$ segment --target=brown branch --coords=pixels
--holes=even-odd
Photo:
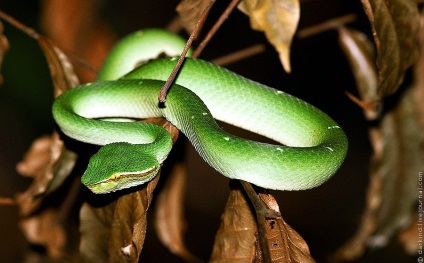
[[[259,242],[262,252],[263,262],[272,262],[271,252],[270,250],[269,243],[267,237],[267,231],[266,229],[267,219],[276,219],[280,214],[273,210],[268,208],[260,198],[250,183],[240,180],[241,183],[247,195],[255,210],[259,236]]]
[[[356,20],[358,15],[354,14],[348,14],[343,16],[342,16],[331,19],[319,24],[312,26],[304,28],[298,31],[296,35],[300,38],[304,38],[312,36],[326,31],[339,28],[344,25],[352,22]]]
[[[166,95],[170,87],[174,81],[177,74],[184,60],[189,48],[191,47],[192,43],[197,37],[202,26],[203,25],[210,10],[215,1],[211,1],[208,7],[205,9],[197,22],[195,27],[189,38],[183,51],[177,62],[177,63],[164,85],[161,89],[158,97],[159,103],[163,103],[166,102]]]
[[[16,205],[16,201],[14,199],[6,197],[0,197],[0,205]]]
[[[68,193],[62,202],[57,218],[58,218],[58,222],[66,222],[67,219],[70,218],[72,210],[74,206],[78,199],[79,195],[81,191],[81,187],[82,185],[79,179],[73,179],[72,184]]]
[[[170,21],[166,27],[166,30],[172,32],[172,33],[176,33],[182,30],[183,28],[181,24],[181,20],[177,15],[175,18]]]
[[[196,58],[200,56],[200,54],[220,27],[228,17],[235,7],[236,7],[240,0],[232,0],[228,6],[221,15],[212,28],[211,28],[206,36],[193,53],[192,57]]]
[[[187,42],[185,47],[182,53],[168,79],[160,91],[158,98],[160,104],[166,102],[166,95],[170,87],[174,81],[177,74],[185,58],[185,56],[194,39],[196,39],[200,30],[206,19],[207,15],[215,1],[211,1],[208,6],[203,12]],[[204,39],[199,45],[192,55],[194,58],[198,57],[204,48],[223,23],[228,17],[232,10],[236,7],[240,0],[232,0],[228,6],[221,15],[217,21],[208,33]]]
[[[20,30],[32,38],[37,40],[42,36],[38,33],[33,29],[25,25],[9,15],[1,10],[0,11],[0,18],[19,29]]]
[[[380,102],[378,101],[363,101],[351,93],[347,91],[345,91],[345,93],[349,99],[353,101],[356,104],[363,110],[367,111],[369,110],[374,111],[378,111],[378,110],[380,106]]]
[[[0,19],[2,19],[18,29],[30,37],[40,42],[41,41],[47,41],[51,43],[53,45],[60,48],[66,55],[85,68],[97,74],[98,70],[98,69],[94,68],[93,66],[76,54],[75,54],[71,51],[67,51],[62,49],[53,41],[47,37],[43,35],[38,33],[37,31],[32,28],[27,26],[6,13],[1,10],[0,11]]]
[[[211,62],[218,65],[223,66],[236,62],[255,55],[263,52],[266,50],[266,46],[263,44],[258,44],[251,46],[226,55],[220,57],[212,60]]]

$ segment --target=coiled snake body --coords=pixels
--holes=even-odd
[[[158,93],[175,65],[175,58],[153,60],[117,80],[98,81],[79,86],[64,93],[55,100],[52,110],[55,120],[65,134],[78,140],[94,144],[105,145],[91,158],[87,169],[82,178],[82,182],[95,193],[105,193],[145,183],[154,177],[171,149],[172,144],[170,135],[159,126],[144,123],[104,121],[100,119],[117,117],[132,118],[164,117],[184,133],[205,161],[222,174],[230,178],[243,180],[265,188],[283,190],[302,190],[320,185],[333,175],[344,160],[347,150],[347,139],[343,131],[334,120],[313,106],[293,96],[250,80],[206,61],[187,58],[167,96],[167,100],[161,108],[158,103]],[[120,64],[128,65],[124,62],[114,62],[113,56],[125,60],[125,50],[139,48],[143,33],[138,33],[141,37],[132,36],[120,42],[101,71],[100,79],[114,79],[126,72],[117,72]],[[228,134],[217,125],[215,118],[272,139],[281,144],[272,145],[244,139]],[[153,30],[144,35],[143,44],[151,38],[158,40],[164,32]],[[184,42],[172,36],[167,36],[173,41],[182,46]]]

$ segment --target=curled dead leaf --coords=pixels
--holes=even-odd
[[[68,90],[78,85],[79,85],[79,80],[75,73],[72,65],[68,58],[63,51],[53,44],[52,45],[51,41],[43,37],[38,38],[38,42],[47,60],[49,66],[54,88],[54,96],[56,97]]]
[[[4,28],[3,24],[0,21],[0,73],[1,71],[1,66],[3,63],[3,61],[5,54],[8,50],[10,45],[5,35],[3,34]],[[3,81],[3,77],[1,73],[0,75],[0,85],[2,85]]]
[[[258,193],[259,197],[265,204],[268,208],[276,212],[276,215],[280,215],[280,211],[279,206],[276,200],[271,194],[267,193]]]
[[[374,62],[375,53],[371,46],[371,44],[366,35],[355,30],[342,27],[338,29],[339,35],[339,43],[344,53],[347,58],[352,70],[360,97],[360,101],[356,101],[353,96],[347,95],[364,110],[365,117],[369,120],[375,120],[379,115],[381,111],[380,98],[377,91],[378,83],[377,71]]]
[[[33,177],[41,177],[48,162],[50,158],[50,149],[52,142],[52,138],[49,136],[42,136],[34,141],[31,146],[29,150],[25,153],[24,159],[17,164],[16,169],[18,173],[24,176]]]
[[[422,102],[424,91],[423,73],[424,67],[424,56],[420,55],[414,71],[414,84],[405,90],[394,108],[386,113],[382,118],[378,126],[371,128],[370,137],[374,152],[371,165],[370,178],[370,183],[367,190],[367,203],[361,219],[361,223],[354,236],[349,240],[335,253],[334,258],[339,261],[353,260],[361,256],[368,247],[384,247],[400,229],[404,229],[409,222],[413,221],[416,216],[416,202],[418,197],[417,186],[418,171],[422,171],[424,160],[424,145],[423,141],[424,119],[424,108]],[[420,50],[424,49],[424,31],[420,29]],[[411,251],[411,242],[405,242],[403,238],[408,235],[406,231],[404,235],[400,235],[407,250]],[[421,16],[421,26],[424,22],[424,17]]]
[[[52,192],[59,188],[72,171],[76,162],[77,156],[75,153],[64,148],[63,142],[55,132],[52,136],[43,136],[34,141],[30,149],[26,154],[23,161],[22,161],[17,164],[17,170],[20,174],[33,177],[34,181],[26,191],[17,195],[16,199],[22,215],[29,215],[38,209],[47,194]]]
[[[180,163],[176,163],[167,179],[167,181],[164,187],[159,194],[156,201],[155,214],[155,219],[154,223],[156,231],[161,242],[173,253],[179,256],[188,262],[201,262],[201,260],[194,256],[187,248],[184,241],[184,232],[186,228],[186,224],[184,218],[184,197],[186,182],[186,168],[184,164]]]
[[[41,7],[40,24],[47,36],[65,51],[72,55],[72,59],[75,63],[75,70],[82,83],[93,81],[96,76],[97,70],[103,62],[105,57],[117,39],[108,26],[106,22],[102,20],[99,11],[104,3],[103,1],[67,0],[43,0]]]
[[[417,34],[419,27],[419,19],[418,6],[416,0],[397,0],[388,2],[384,0],[361,0],[366,14],[371,24],[375,43],[377,48],[377,58],[376,63],[378,70],[379,85],[378,90],[380,97],[384,97],[392,94],[396,91],[403,80],[406,70],[414,64],[418,56],[418,47]]]
[[[117,199],[109,203],[104,203],[97,207],[84,202],[80,212],[80,231],[81,235],[80,244],[80,255],[88,262],[138,262],[143,246],[146,233],[147,221],[146,213],[151,204],[153,196],[153,192],[156,187],[159,180],[159,175],[138,191],[122,195]],[[178,136],[178,129],[162,118],[150,118],[145,122],[154,123],[163,127],[171,134],[174,143]]]
[[[35,141],[25,159],[17,165],[18,172],[27,176],[34,176],[34,181],[28,189],[23,193],[18,195],[17,198],[22,214],[27,215],[37,209],[43,200],[43,196],[55,190],[62,185],[65,180],[70,174],[76,162],[77,156],[74,152],[66,149],[58,134],[54,133],[51,137],[43,137]],[[27,27],[12,18],[9,20],[17,25],[16,26],[37,40],[47,60],[49,67],[55,90],[54,95],[57,96],[63,92],[73,87],[79,83],[78,79],[74,73],[72,65],[65,54],[49,40],[44,37],[31,28]]]
[[[228,200],[221,218],[221,224],[215,236],[215,240],[211,256],[209,262],[251,262],[255,258],[257,227],[255,218],[241,190],[239,189],[232,189],[228,198]]]
[[[206,9],[210,7],[216,0],[201,0],[203,1],[195,0],[181,0],[176,9],[178,13],[180,19],[183,26],[190,35],[193,32],[200,18]]]
[[[27,240],[31,243],[35,245],[39,245],[45,247],[49,256],[53,258],[59,258],[64,256],[64,252],[66,241],[66,234],[63,226],[58,222],[57,217],[58,211],[50,208],[45,210],[37,215],[22,219],[19,223],[19,225]]]
[[[420,249],[419,246],[420,242],[419,239],[419,235],[417,235],[417,227],[420,223],[417,218],[416,220],[411,221],[408,227],[407,227],[400,233],[398,237],[400,242],[403,246],[407,254],[412,255],[416,255],[417,251],[421,250]]]
[[[290,59],[290,50],[293,37],[297,28],[300,15],[300,5],[298,0],[277,0],[279,1],[265,0],[261,1],[255,0],[244,0],[239,5],[239,9],[249,16],[250,18],[251,27],[255,30],[262,31],[264,32],[268,40],[275,48],[279,54],[280,60],[286,72],[291,72]]]
[[[280,213],[278,204],[273,195],[260,193],[258,201],[263,203],[270,210],[265,212],[265,214],[256,211],[256,219],[249,204],[246,200],[245,196],[241,190],[234,188],[231,192],[227,203],[224,212],[221,217],[221,224],[216,235],[210,262],[266,262],[267,258],[273,262],[289,263],[300,262],[307,262],[311,263],[315,262],[310,254],[308,245],[301,236],[284,221]],[[265,249],[262,244],[262,238],[265,238],[267,245]],[[263,234],[258,227],[264,225],[265,230]],[[268,253],[262,250],[269,249]],[[250,201],[256,203],[255,199]],[[263,209],[259,207],[255,209]]]
[[[159,175],[144,187],[138,191],[123,195],[109,203],[104,204],[99,207],[84,203],[80,211],[80,253],[82,258],[87,262],[139,262],[140,253],[141,253],[146,233],[147,222],[146,213],[150,205],[154,190],[159,179]]]
[[[352,260],[362,255],[367,247],[382,247],[388,244],[393,235],[407,223],[415,213],[414,205],[417,199],[417,174],[421,169],[424,162],[422,145],[422,132],[423,128],[419,126],[416,107],[413,95],[413,89],[409,88],[403,95],[398,106],[384,115],[379,126],[370,129],[370,138],[374,151],[374,155],[372,159],[370,174],[371,178],[367,193],[367,205],[362,217],[361,224],[356,233],[343,247],[338,250],[335,257],[342,260]]]
[[[274,197],[268,193],[259,193],[259,198],[264,202],[267,207],[277,213],[272,217],[266,218],[265,222],[266,228],[266,237],[268,241],[268,247],[270,251],[270,255],[272,262],[291,263],[299,262],[300,263],[314,263],[315,261],[310,254],[309,247],[303,238],[292,228],[286,223],[280,213],[279,205]]]
[[[266,221],[267,225],[267,237],[269,244],[270,251],[272,262],[291,263],[314,263],[315,261],[310,254],[308,245],[303,238],[280,217],[276,219],[269,219]]]

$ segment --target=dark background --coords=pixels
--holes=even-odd
[[[283,71],[276,52],[270,46],[267,52],[228,66],[232,70],[255,80],[280,89],[299,97],[321,109],[335,119],[346,132],[349,139],[349,152],[344,164],[335,176],[319,188],[296,192],[271,192],[277,197],[283,217],[308,243],[313,257],[319,262],[326,262],[329,255],[353,235],[359,223],[365,200],[365,192],[368,181],[368,164],[371,153],[367,132],[367,123],[363,120],[362,111],[346,98],[344,90],[355,92],[354,81],[347,63],[337,43],[337,31],[328,31],[305,39],[294,38],[292,50],[292,74],[287,74]],[[31,181],[18,175],[15,170],[15,166],[35,138],[43,134],[49,134],[55,129],[50,110],[53,99],[51,81],[46,61],[36,42],[5,23],[5,33],[12,45],[3,66],[4,85],[0,86],[0,118],[2,122],[0,130],[0,196],[12,196],[20,191],[24,191]],[[228,179],[218,174],[203,162],[191,146],[187,146],[189,169],[189,183],[186,196],[186,214],[188,225],[186,240],[188,249],[206,261],[211,251],[215,234],[220,222],[220,217],[229,192]],[[179,1],[146,1],[125,0],[121,1],[109,1],[101,11],[118,34],[124,35],[140,28],[155,27],[165,27],[175,15],[174,9]],[[251,31],[248,18],[239,11],[235,11],[203,52],[202,59],[212,59],[250,45],[267,42],[261,33]],[[343,14],[354,13],[359,14],[358,20],[349,25],[369,34],[369,26],[359,1],[343,0],[301,0],[301,12],[300,29]],[[0,262],[23,262],[30,247],[17,226],[18,209],[12,206],[0,206]],[[27,0],[0,1],[0,8],[31,27],[39,29],[39,1]],[[141,258],[143,262],[181,262],[178,258],[171,255],[158,241],[150,223]],[[370,251],[358,262],[415,262],[415,258],[405,255],[397,242],[393,241],[386,248]],[[212,22],[224,9],[227,1],[217,1],[205,27],[209,28]]]

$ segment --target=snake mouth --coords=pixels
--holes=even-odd
[[[156,176],[158,172],[160,167],[155,166],[139,172],[130,172],[116,173],[108,178],[98,182],[91,184],[85,184],[86,187],[90,189],[93,193],[98,194],[114,192],[118,190],[124,189],[143,184],[150,181]]]

